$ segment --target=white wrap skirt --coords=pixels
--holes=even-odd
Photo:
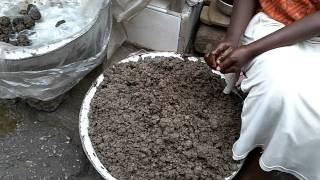
[[[258,56],[248,63],[244,68],[245,78],[242,82],[241,89],[249,94],[244,103],[242,115],[242,124],[240,137],[233,147],[234,160],[241,160],[245,158],[251,150],[257,147],[262,147],[264,150],[260,160],[260,165],[262,169],[266,171],[277,170],[293,174],[299,179],[314,180],[320,180],[320,38],[317,37],[291,46],[279,48],[266,52]],[[284,25],[270,18],[265,13],[258,13],[251,21],[242,39],[243,44],[248,44],[261,38],[285,26]]]

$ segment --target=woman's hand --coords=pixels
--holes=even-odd
[[[216,62],[216,70],[217,70],[225,74],[232,73],[239,73],[241,72],[241,68],[252,59],[254,55],[253,54],[249,47],[250,46],[244,45],[229,51],[224,51],[229,54],[225,54],[225,56],[219,56]]]
[[[218,60],[223,59],[224,59],[237,47],[231,41],[225,40],[221,42],[217,47],[207,54],[206,54],[204,58],[209,67],[216,70],[218,63],[217,65]]]
[[[229,54],[234,51],[235,48],[238,47],[240,38],[241,36],[244,32],[249,22],[256,12],[258,8],[259,4],[259,1],[255,0],[238,0],[234,2],[232,14],[230,24],[227,31],[226,35],[225,40],[220,43],[217,48],[205,56],[205,59],[207,63],[212,69],[216,69],[217,67],[217,61],[220,61]],[[221,59],[217,59],[220,57]]]
[[[238,47],[240,38],[241,36],[244,32],[251,19],[256,12],[257,11],[259,2],[256,0],[238,0],[234,2],[232,14],[230,24],[225,37],[224,41],[221,42],[216,49],[213,50],[205,56],[205,59],[207,63],[212,69],[216,69],[217,67],[217,61],[219,57],[222,59],[225,57],[237,47]]]

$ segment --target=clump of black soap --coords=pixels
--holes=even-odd
[[[27,10],[23,10],[25,9],[21,10],[20,9],[19,14],[23,15],[27,15],[28,14]]]
[[[34,20],[40,20],[41,18],[42,17],[40,12],[36,5],[30,4],[29,4],[27,8],[27,14]]]
[[[23,20],[25,21],[23,21],[26,28],[29,29],[30,29],[35,26],[35,20],[34,20],[29,16],[27,15],[23,17]]]
[[[29,39],[26,35],[19,35],[17,38],[17,45],[20,46],[27,46],[31,45],[31,41]]]
[[[13,18],[12,20],[8,17],[4,16],[0,17],[0,41],[2,42],[9,43],[15,46],[27,46],[31,45],[31,40],[29,40],[28,36],[23,34],[26,34],[24,33],[20,34],[20,31],[21,32],[28,29],[32,29],[35,25],[36,21],[41,19],[41,14],[37,6],[32,4],[29,4],[27,8],[28,9],[23,9],[19,11],[20,16]],[[12,34],[18,36],[15,40],[15,38],[11,39],[10,38]]]
[[[3,16],[1,17],[0,18],[0,41],[3,42],[8,43],[9,41],[9,35],[11,34],[12,30],[11,22],[10,18],[6,17],[7,16]]]
[[[64,20],[60,20],[62,21],[58,21],[55,26],[56,27],[58,27],[63,24],[67,22]]]
[[[0,42],[10,43],[9,42],[9,36],[4,34],[0,34]]]
[[[27,28],[23,25],[25,24],[17,24],[19,25],[15,26],[15,31],[18,33],[26,29]]]
[[[24,26],[24,19],[21,15],[21,17],[18,17],[14,18],[12,22],[14,30],[16,31],[14,32],[20,32],[24,30],[25,29],[27,28]]]
[[[24,19],[23,16],[19,16],[19,17],[14,18],[12,22],[12,23],[14,27],[18,25],[19,24],[23,24],[24,23]]]
[[[3,16],[1,17],[0,18],[0,26],[7,27],[9,27],[11,23],[11,21],[9,17]]]
[[[12,32],[13,31],[11,26],[7,27],[0,26],[0,34],[10,35]]]
[[[25,15],[25,16],[18,17],[13,19],[13,26],[16,32],[20,32],[26,29],[30,29],[35,26],[35,22],[29,15]]]

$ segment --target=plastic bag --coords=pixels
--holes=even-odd
[[[31,98],[46,101],[53,99],[66,92],[79,82],[81,79],[101,63],[107,54],[107,50],[112,24],[111,4],[110,0],[60,0],[55,1],[47,0],[32,0],[31,2],[36,4],[43,15],[43,19],[34,27],[35,37],[30,37],[33,41],[32,46],[22,47],[17,47],[4,43],[0,43],[0,98],[6,99],[21,98]],[[19,8],[25,5],[25,0],[2,0],[2,7],[0,7],[0,16],[5,15],[12,16],[18,12]],[[58,28],[52,27],[59,19],[67,22]],[[57,17],[53,18],[54,14]]]

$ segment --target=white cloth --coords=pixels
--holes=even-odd
[[[260,160],[260,167],[266,171],[277,170],[293,174],[299,179],[314,180],[320,180],[320,84],[319,80],[320,76],[320,38],[314,38],[288,47],[279,48],[269,51],[253,59],[244,69],[246,77],[243,81],[241,87],[244,92],[249,92],[244,104],[242,115],[242,125],[240,137],[233,147],[234,159],[239,160],[244,159],[253,148],[258,147],[262,147],[264,151]],[[265,36],[283,27],[284,25],[270,18],[263,13],[258,13],[251,21],[243,37],[243,43],[246,44]]]

